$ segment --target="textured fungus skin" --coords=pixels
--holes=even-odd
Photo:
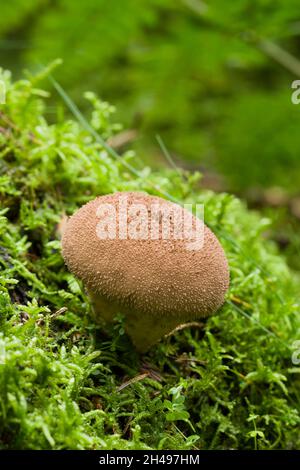
[[[184,240],[169,239],[145,240],[124,239],[99,239],[96,230],[99,219],[96,214],[99,205],[105,203],[114,204],[117,208],[120,195],[126,195],[129,207],[131,203],[144,203],[150,211],[151,204],[166,205],[176,211],[184,211],[183,207],[160,198],[137,192],[116,193],[96,198],[82,207],[68,220],[62,239],[62,253],[69,270],[84,282],[94,307],[95,317],[101,316],[107,321],[112,321],[115,314],[120,311],[126,315],[126,330],[138,351],[145,351],[163,336],[171,331],[180,323],[212,314],[223,304],[225,295],[229,285],[229,275],[227,259],[219,242],[209,228],[204,225],[204,243],[202,249],[193,251],[187,249],[188,234]],[[171,234],[175,226],[175,221],[171,218]],[[196,217],[189,215],[195,221]]]

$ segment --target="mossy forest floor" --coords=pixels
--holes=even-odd
[[[85,96],[91,103],[90,128],[78,113],[72,118],[62,98],[48,124],[47,94],[38,88],[43,74],[12,83],[9,73],[3,71],[0,78],[6,82],[6,102],[0,109],[0,204],[0,449],[300,449],[300,368],[292,358],[296,341],[300,339],[299,280],[290,270],[274,244],[263,239],[269,220],[247,210],[242,202],[227,194],[216,194],[201,189],[197,175],[180,174],[170,169],[154,173],[140,165],[138,157],[128,150],[119,157],[104,144],[119,127],[111,123],[112,108],[89,93]],[[137,354],[124,333],[121,314],[114,326],[95,325],[90,317],[90,306],[80,283],[66,270],[60,252],[60,233],[64,217],[95,196],[123,190],[142,190],[152,194],[169,195],[181,202],[205,203],[205,221],[220,239],[229,259],[231,274],[231,286],[225,305],[216,315],[194,327],[186,328],[164,340],[142,357]]]

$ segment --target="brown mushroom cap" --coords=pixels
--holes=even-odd
[[[105,319],[105,310],[119,311],[129,315],[133,319],[151,318],[155,322],[161,322],[166,332],[181,322],[209,315],[218,309],[224,302],[224,297],[229,285],[229,275],[227,259],[219,242],[209,228],[204,225],[204,244],[200,250],[187,250],[188,235],[183,239],[162,239],[161,234],[157,240],[149,239],[100,239],[97,235],[97,226],[99,219],[96,214],[99,205],[108,203],[114,205],[118,211],[120,196],[126,195],[128,204],[142,203],[150,211],[154,202],[163,208],[168,207],[178,213],[185,211],[182,207],[161,198],[137,192],[111,194],[94,199],[82,207],[68,220],[62,241],[62,253],[68,268],[84,282],[95,304],[101,307]],[[172,234],[176,227],[176,221],[171,215],[170,228]],[[189,213],[194,223],[196,218]],[[145,322],[145,328],[149,328],[149,323]]]

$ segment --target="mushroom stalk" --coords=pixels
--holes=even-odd
[[[141,316],[134,312],[127,312],[126,317],[125,330],[132,342],[138,352],[143,353],[149,349],[163,337],[174,330],[178,325],[178,318],[169,318],[165,323],[161,318],[154,316]],[[115,317],[118,312],[118,308],[114,305],[106,301],[98,294],[88,290],[88,294],[92,304],[94,317],[96,321],[99,317],[103,319],[108,323],[112,323]]]

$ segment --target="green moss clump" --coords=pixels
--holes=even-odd
[[[214,194],[198,188],[195,175],[187,175],[182,179],[175,171],[163,170],[154,174],[147,167],[140,172],[131,172],[130,168],[139,166],[131,151],[115,159],[103,143],[74,120],[65,117],[64,107],[59,105],[53,125],[48,123],[45,93],[37,88],[37,77],[12,83],[8,72],[2,72],[0,78],[6,82],[7,100],[0,113],[0,265],[0,448],[28,449],[245,449],[300,448],[299,366],[292,364],[293,344],[299,338],[300,320],[297,287],[299,280],[291,272],[273,244],[264,240],[262,235],[268,225],[268,221],[247,210],[241,202],[227,194]],[[197,328],[187,328],[163,341],[145,356],[138,356],[124,333],[121,316],[111,327],[95,326],[89,316],[90,307],[81,285],[65,268],[60,252],[60,229],[64,216],[95,196],[119,190],[143,190],[152,194],[168,195],[182,202],[204,203],[206,221],[222,242],[230,263],[231,287],[226,303],[219,313]],[[101,104],[90,94],[94,103],[91,124],[100,127],[100,136],[109,137],[115,128],[110,119],[111,108]]]

